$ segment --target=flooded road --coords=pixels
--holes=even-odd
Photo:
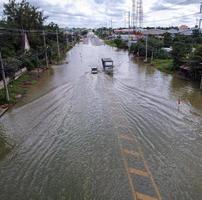
[[[202,195],[202,94],[199,90],[199,85],[191,83],[163,73],[151,67],[135,63],[133,58],[126,52],[117,50],[105,45],[97,38],[90,36],[86,41],[75,46],[67,55],[68,64],[53,67],[40,81],[17,106],[3,117],[0,122],[0,137],[12,145],[12,150],[4,152],[0,159],[0,200],[13,200],[42,199],[53,200],[57,199],[66,200],[133,200],[143,194],[154,199],[177,200],[200,200]],[[115,63],[114,76],[109,76],[102,71],[101,62],[102,57],[111,57]],[[100,72],[96,75],[92,75],[89,70],[93,66],[98,66]],[[180,106],[176,103],[181,100]],[[5,147],[4,142],[0,149]]]

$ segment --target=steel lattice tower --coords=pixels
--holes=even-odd
[[[137,22],[136,13],[137,15],[136,10],[137,12],[136,7],[136,0],[132,0],[132,26],[134,29],[137,25]]]
[[[132,27],[134,28],[136,28],[134,27],[139,28],[143,26],[143,0],[132,0]]]
[[[143,0],[138,0],[137,3],[137,8],[138,22],[138,26],[139,28],[143,26]]]
[[[202,18],[201,19],[202,16],[201,16],[200,15],[199,24],[199,28],[201,31]],[[200,10],[200,14],[202,15],[202,2],[201,1]]]

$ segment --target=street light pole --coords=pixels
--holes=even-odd
[[[10,98],[7,84],[6,79],[4,67],[2,56],[1,51],[0,52],[0,60],[1,64],[2,76],[4,87],[6,94],[6,99],[9,103],[10,99]]]

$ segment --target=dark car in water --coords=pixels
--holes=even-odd
[[[92,67],[91,70],[92,75],[93,74],[97,74],[98,72],[98,71],[97,67]]]

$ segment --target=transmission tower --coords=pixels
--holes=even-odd
[[[138,17],[137,15],[138,21],[138,26],[139,28],[143,26],[143,0],[137,0],[137,13]]]
[[[136,28],[134,27],[139,28],[143,26],[143,0],[132,0],[132,27],[134,28]]]
[[[137,26],[137,22],[136,13],[137,15],[136,10],[137,12],[136,7],[136,0],[132,0],[132,27],[133,29]]]

